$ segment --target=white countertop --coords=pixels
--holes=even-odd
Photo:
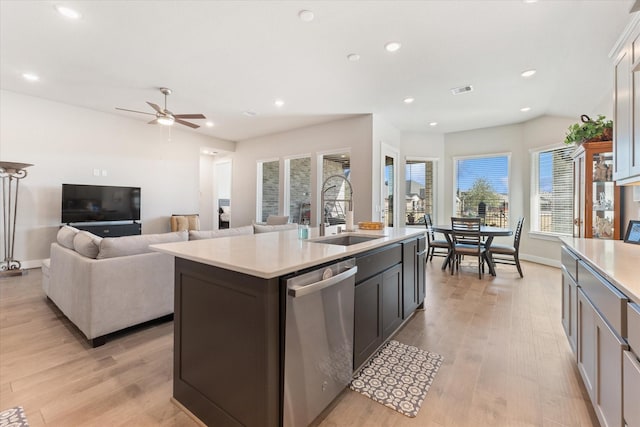
[[[562,237],[562,242],[579,253],[586,262],[596,268],[599,272],[622,292],[635,302],[640,304],[640,245],[632,244],[617,240],[591,239]]]
[[[379,236],[382,238],[348,246],[315,243],[308,240],[298,240],[297,230],[225,237],[210,239],[150,245],[152,250],[169,254],[178,257],[262,278],[273,278],[327,262],[363,252],[424,234],[426,230],[422,228],[394,228],[374,231],[360,229],[353,233],[342,233],[342,235],[354,234]],[[310,239],[320,239],[317,228],[310,228]],[[341,234],[332,234],[333,227],[328,227],[325,238],[338,236]]]

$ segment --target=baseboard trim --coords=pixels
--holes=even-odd
[[[520,259],[523,260],[553,267],[560,268],[561,264],[559,260],[545,258],[527,254],[520,253]]]

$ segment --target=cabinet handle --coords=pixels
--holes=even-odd
[[[420,256],[421,256],[425,254],[427,254],[425,253],[429,250],[427,249],[424,250],[420,252],[416,252],[418,253],[415,255]]]

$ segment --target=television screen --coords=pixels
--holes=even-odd
[[[62,184],[62,223],[88,222],[101,221],[140,220],[140,211],[141,189],[137,187],[100,186],[90,185]]]

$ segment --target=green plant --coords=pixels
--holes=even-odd
[[[586,115],[582,115],[581,118],[582,123],[575,123],[569,127],[565,138],[564,143],[568,145],[573,143],[580,144],[589,141],[599,141],[611,139],[613,126],[613,120],[607,120],[604,115],[598,115],[597,120],[592,120]]]

